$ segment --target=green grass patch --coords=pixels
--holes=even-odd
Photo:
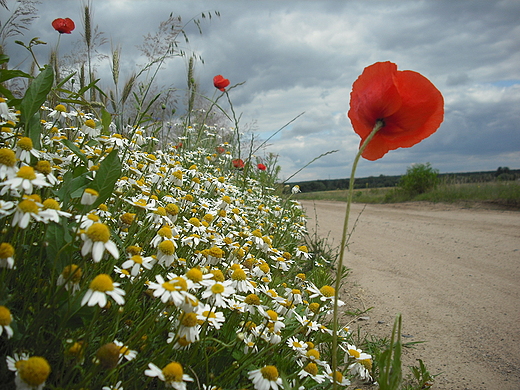
[[[408,195],[398,187],[363,189],[355,190],[353,201],[356,203],[368,203],[372,204],[385,203],[395,203],[407,201],[421,201],[455,203],[458,202],[463,202],[467,204],[476,203],[484,203],[516,209],[520,209],[520,182],[516,181],[497,181],[493,182],[456,184],[440,184],[437,188],[422,194],[411,196]],[[326,191],[303,193],[298,194],[295,198],[299,200],[310,200],[347,201],[348,190],[334,190],[332,191]]]

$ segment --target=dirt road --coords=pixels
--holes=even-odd
[[[471,390],[520,390],[520,212],[455,207],[450,205],[423,203],[406,203],[393,205],[367,205],[359,218],[345,257],[345,265],[352,270],[348,284],[342,293],[345,300],[374,308],[367,313],[368,320],[355,322],[361,326],[361,331],[380,336],[389,336],[396,313],[403,315],[403,341],[427,341],[413,349],[406,348],[405,363],[413,364],[417,358],[422,358],[432,374],[440,373],[433,388],[440,390],[464,389]],[[302,201],[309,219],[308,226],[311,231],[316,228],[315,219],[317,215],[318,231],[321,237],[329,236],[339,246],[346,204],[338,202]],[[352,205],[351,228],[364,206]]]

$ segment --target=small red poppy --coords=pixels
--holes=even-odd
[[[353,84],[350,100],[350,109],[348,114],[355,132],[361,136],[361,146],[379,120],[384,125],[375,135],[362,153],[363,157],[368,160],[376,160],[384,156],[388,151],[403,147],[411,147],[434,133],[443,121],[444,113],[444,102],[442,94],[427,78],[414,71],[398,71],[396,64],[389,62],[379,62],[365,68],[363,72]]]
[[[240,169],[244,168],[244,161],[241,159],[234,159],[232,162],[233,166],[238,169]]]
[[[225,152],[225,149],[223,147],[219,146],[217,147],[216,148],[216,152],[219,154],[221,154]]]
[[[67,34],[71,34],[71,32],[75,29],[75,25],[73,21],[69,18],[57,18],[59,19],[55,19],[52,23],[53,28],[61,34],[65,33]]]
[[[226,87],[230,84],[230,82],[227,78],[226,80],[222,75],[218,75],[213,78],[213,80],[215,88],[219,89],[219,90],[224,92]]]
[[[264,164],[260,163],[258,165],[257,163],[257,168],[260,170],[264,171],[266,170],[266,166]]]

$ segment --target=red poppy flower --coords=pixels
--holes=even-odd
[[[217,147],[216,148],[216,152],[219,154],[221,154],[225,152],[225,149],[223,147],[219,146]]]
[[[55,19],[52,23],[53,28],[61,34],[65,33],[67,34],[71,34],[71,32],[75,29],[75,25],[73,21],[69,18],[57,18],[59,19]]]
[[[257,168],[260,170],[264,171],[266,170],[266,166],[264,164],[260,163],[258,165],[257,163]]]
[[[362,138],[361,146],[379,120],[384,125],[375,135],[362,153],[363,158],[370,160],[376,160],[384,156],[388,151],[403,147],[410,147],[418,143],[435,132],[443,121],[444,111],[444,103],[442,93],[426,78],[415,71],[398,71],[396,64],[389,62],[379,62],[365,68],[363,72],[354,83],[351,94],[350,107],[348,114],[355,132]]]
[[[230,82],[227,78],[226,80],[222,75],[218,75],[213,78],[213,80],[215,88],[219,89],[219,90],[224,92],[226,87],[230,84]]]
[[[240,169],[244,168],[244,161],[241,159],[234,159],[232,162],[233,166],[238,169]]]

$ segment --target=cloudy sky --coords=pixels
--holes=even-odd
[[[358,167],[358,177],[402,174],[410,164],[429,162],[441,172],[495,170],[500,166],[520,169],[520,0],[356,1],[308,1],[190,0],[183,1],[93,0],[94,20],[109,42],[98,49],[109,54],[112,45],[121,44],[124,72],[129,73],[146,62],[135,46],[143,43],[143,35],[155,32],[159,24],[172,12],[187,21],[192,17],[200,18],[200,12],[219,11],[220,17],[201,19],[202,36],[193,23],[186,27],[190,43],[179,42],[184,51],[201,56],[205,61],[196,65],[196,78],[202,89],[213,95],[212,77],[220,73],[234,84],[245,82],[230,92],[235,111],[240,114],[242,129],[255,129],[257,136],[265,139],[300,114],[305,113],[273,138],[263,153],[278,153],[284,179],[321,154],[334,150],[339,151],[320,159],[295,176],[293,180],[331,179],[347,177],[360,139],[353,131],[347,116],[351,86],[366,66],[378,61],[393,61],[402,70],[414,70],[429,78],[445,97],[445,120],[436,133],[413,148],[393,150],[376,162],[363,160]],[[76,21],[77,28],[72,34],[60,36],[60,53],[66,53],[84,30],[80,19],[82,1],[46,0],[38,6],[39,17],[21,39],[26,42],[36,36],[54,46],[59,35],[49,26],[54,18],[69,17]],[[185,88],[187,60],[178,56],[166,63],[160,74],[161,82]],[[8,40],[5,51],[18,61],[26,56],[22,48]],[[98,68],[110,79],[107,61]],[[37,52],[44,59],[49,47],[38,47]],[[5,20],[9,13],[2,9],[1,19]],[[7,3],[13,8],[14,0]]]

